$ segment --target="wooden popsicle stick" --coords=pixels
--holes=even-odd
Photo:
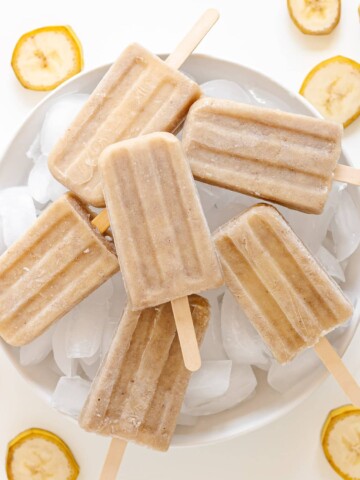
[[[343,362],[341,358],[329,342],[326,337],[322,337],[320,341],[315,345],[314,349],[324,365],[333,376],[343,391],[355,406],[360,407],[360,387]]]
[[[108,229],[110,227],[110,223],[107,210],[105,209],[104,209],[93,219],[91,223],[96,227],[101,234],[105,233]]]
[[[334,180],[355,185],[360,186],[360,169],[341,164],[338,164],[335,169],[334,174]]]
[[[220,15],[218,11],[214,9],[207,9],[196,23],[171,54],[167,57],[166,62],[167,64],[175,69],[181,68],[181,66],[191,54],[198,45],[218,20]]]
[[[175,69],[179,69],[186,60],[218,20],[220,15],[218,11],[214,9],[207,9],[188,33],[178,45],[174,51],[167,57],[166,62],[168,65]],[[98,216],[93,219],[92,224],[97,227],[100,233],[104,233],[110,226],[109,217],[105,208]]]
[[[190,309],[187,297],[172,301],[172,306],[185,365],[191,371],[195,371],[199,369],[201,365],[201,360]],[[176,48],[174,52],[167,57],[166,62],[171,68],[178,69],[186,60],[217,21],[219,17],[219,12],[214,9],[208,9],[200,18]],[[100,233],[104,233],[110,225],[108,214],[105,208],[99,215],[92,220],[92,224],[98,229]]]
[[[172,302],[172,306],[184,359],[192,371],[196,370],[200,368],[201,362],[198,345],[194,328],[189,304],[187,296]],[[210,9],[205,12],[171,55],[167,59],[167,63],[174,68],[179,68],[206,35],[219,18],[219,14],[216,10]],[[100,480],[114,480],[120,467],[127,443],[126,441],[114,438],[111,442],[107,456],[101,473]],[[92,220],[92,224],[98,229],[100,233],[104,233],[110,225],[108,214],[105,208],[99,215]]]
[[[197,370],[201,367],[201,359],[197,340],[192,318],[188,297],[186,296],[171,301],[172,308],[174,316],[179,339],[185,366],[188,370],[193,372]]]
[[[125,451],[127,445],[127,441],[117,438],[112,438],[106,458],[100,475],[99,480],[115,480],[121,464]]]
[[[199,369],[201,365],[201,359],[197,340],[188,299],[188,297],[182,297],[171,302],[180,344],[186,368],[193,372]],[[103,210],[98,216],[93,219],[92,224],[98,229],[100,233],[104,233],[109,227],[109,221],[107,211]]]

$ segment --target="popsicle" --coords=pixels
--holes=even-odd
[[[101,235],[90,222],[94,215],[73,194],[65,194],[45,210],[29,230],[0,257],[0,336],[9,344],[19,346],[32,341],[54,322],[63,316],[88,295],[119,270],[119,266],[113,243]]]
[[[221,259],[226,284],[237,300],[250,320],[279,362],[286,363],[303,350],[313,346],[321,359],[337,380],[354,404],[360,405],[360,389],[324,335],[345,322],[351,316],[353,309],[339,287],[327,274],[312,256],[281,215],[273,206],[260,204],[249,209],[220,228],[213,236]]]
[[[103,435],[117,437],[151,447],[157,450],[166,451],[169,447],[190,375],[183,362],[170,302],[159,306],[135,312],[128,307],[125,311],[108,353],[93,383],[90,393],[79,418],[80,426],[86,430]],[[210,308],[206,299],[193,294],[189,299],[198,342],[202,340],[209,320]]]
[[[154,133],[115,144],[105,149],[99,160],[103,188],[118,256],[130,305],[133,310],[139,310],[172,301],[177,322],[179,316],[188,314],[176,313],[180,301],[182,308],[188,308],[186,297],[191,294],[220,286],[223,282],[221,271],[215,250],[196,190],[191,171],[178,139],[170,133]],[[185,349],[189,347],[189,338],[181,344]]]
[[[202,98],[191,107],[185,123],[182,140],[185,152],[190,162],[194,177],[198,180],[284,205],[290,208],[317,214],[321,213],[328,196],[333,178],[343,181],[351,181],[347,166],[337,165],[341,152],[342,126],[331,121],[219,99]]]
[[[170,133],[154,133],[115,144],[107,148],[100,157],[99,165],[108,212],[121,268],[131,306],[135,310],[147,308],[198,292],[217,287],[222,284],[222,277],[215,251],[187,161],[183,153],[179,140]]]
[[[102,79],[82,109],[54,148],[49,157],[49,167],[55,178],[71,190],[86,203],[99,207],[105,206],[97,164],[99,156],[106,146],[121,140],[156,131],[175,131],[183,121],[190,106],[201,94],[199,86],[189,78],[139,45],[133,44],[128,46]]]

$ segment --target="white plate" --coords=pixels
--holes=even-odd
[[[202,417],[194,427],[177,427],[172,444],[176,446],[191,446],[208,444],[243,434],[256,429],[275,420],[293,408],[310,395],[313,391],[326,377],[326,373],[319,369],[286,394],[280,395],[268,387],[265,374],[258,376],[259,383],[255,397],[232,409],[212,416]],[[25,184],[32,163],[25,155],[28,148],[39,131],[45,115],[51,105],[61,96],[71,93],[91,93],[110,65],[106,65],[72,78],[43,100],[28,116],[12,140],[0,163],[0,188],[16,185]],[[247,89],[252,89],[272,99],[278,108],[296,113],[320,116],[313,107],[299,95],[292,93],[264,75],[243,66],[202,55],[193,55],[182,68],[201,83],[209,80],[221,78],[236,81]],[[59,377],[42,366],[24,368],[19,363],[17,352],[1,341],[1,346],[22,376],[29,381],[46,401],[50,402],[51,394]],[[360,275],[356,266],[360,260],[359,250],[350,258],[347,270],[347,281],[345,286],[355,292],[360,290]],[[340,352],[344,353],[354,334],[357,321],[353,321],[340,338]],[[356,188],[349,188],[353,198],[360,209],[360,198]],[[350,163],[344,154],[341,163]]]

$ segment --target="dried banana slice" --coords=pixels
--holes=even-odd
[[[287,0],[289,13],[296,26],[305,34],[320,35],[330,34],[335,28],[339,22],[341,14],[341,0]]]
[[[301,87],[300,92],[323,116],[343,124],[345,127],[352,123],[360,114],[360,64],[348,58],[340,56],[336,56],[322,62],[315,67],[306,77]]]
[[[323,427],[321,439],[324,452],[327,459],[332,467],[343,479],[350,480],[360,480],[360,409],[351,405],[347,405],[331,411],[328,416]]]
[[[21,433],[9,443],[6,464],[7,478],[10,480],[47,480],[51,478],[53,480],[77,480],[79,473],[79,468],[73,455],[69,448],[59,437],[52,433],[41,429],[30,429]]]
[[[18,40],[13,53],[11,64],[17,78],[24,87],[33,90],[52,90],[64,81],[82,70],[83,66],[83,59],[82,48],[79,40],[73,30],[68,26],[51,26],[37,29],[25,34]]]

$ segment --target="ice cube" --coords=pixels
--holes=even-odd
[[[316,254],[321,244],[324,240],[328,231],[341,197],[341,191],[344,187],[338,184],[334,183],[323,211],[320,215],[314,215],[308,214],[294,210],[279,206],[275,207],[281,212],[292,228],[313,254]]]
[[[185,401],[182,407],[181,413],[194,416],[211,415],[231,408],[248,398],[255,390],[257,383],[257,381],[251,367],[247,365],[233,365],[232,366],[230,378],[230,385],[224,395],[215,398],[201,405],[195,407],[189,408]]]
[[[6,249],[6,245],[3,236],[3,230],[2,219],[0,216],[0,256]]]
[[[76,418],[78,417],[89,393],[91,383],[78,376],[74,376],[72,377],[61,377],[58,382],[51,401],[52,406],[61,412]]]
[[[66,340],[70,326],[74,319],[73,310],[72,310],[56,324],[52,341],[52,347],[53,351],[54,359],[57,365],[61,372],[67,376],[75,375],[77,371],[78,361],[67,356],[66,347]]]
[[[49,171],[47,163],[47,156],[41,155],[37,162],[33,166],[29,174],[28,180],[28,184],[29,190],[32,196],[35,200],[41,204],[47,203],[50,199],[48,192],[50,181],[52,177]]]
[[[269,370],[267,379],[270,386],[275,390],[281,393],[285,393],[295,386],[299,385],[303,381],[311,375],[317,375],[318,370],[322,368],[322,364],[313,349],[307,349],[298,355],[289,363],[282,365],[275,360],[274,359]]]
[[[113,293],[110,299],[110,306],[109,315],[116,318],[116,323],[118,323],[121,317],[126,305],[127,301],[127,297],[121,273],[118,273],[112,277],[110,281],[111,281],[113,289]]]
[[[35,162],[38,160],[41,155],[40,135],[41,134],[38,134],[31,145],[26,153],[27,158],[28,158],[34,161]]]
[[[64,133],[89,97],[89,94],[70,94],[60,98],[47,112],[41,131],[40,136],[41,150],[43,154],[48,155],[59,139]]]
[[[52,338],[55,330],[55,326],[53,326],[48,329],[41,335],[37,338],[28,344],[20,348],[20,364],[23,366],[27,366],[36,365],[40,363],[48,356],[52,349]]]
[[[3,240],[6,246],[8,247],[20,237],[33,223],[36,219],[36,211],[34,203],[30,193],[28,187],[11,187],[0,191],[0,217],[2,220],[2,224]]]
[[[289,103],[285,101],[280,97],[272,93],[271,94],[269,90],[265,90],[260,87],[251,86],[251,88],[247,88],[247,92],[250,97],[255,105],[263,107],[297,113],[294,107],[292,109],[289,104]]]
[[[360,242],[360,213],[347,189],[343,189],[341,195],[339,203],[333,220],[331,224],[331,230],[334,242],[336,256],[339,261],[342,261],[349,257],[358,247]]]
[[[101,362],[99,356],[94,363],[90,364],[86,364],[85,359],[81,359],[80,362],[81,367],[84,372],[88,378],[92,381],[95,377],[98,371]]]
[[[99,287],[86,299],[88,301],[83,301],[81,305],[89,305],[94,304],[103,306],[108,304],[114,292],[114,285],[111,279],[109,279]]]
[[[50,200],[54,202],[55,201],[67,191],[67,188],[65,187],[60,183],[53,177],[52,176],[49,182],[47,190],[47,194]]]
[[[204,83],[200,85],[202,91],[204,95],[210,97],[223,99],[227,99],[244,103],[251,104],[253,103],[253,99],[245,89],[236,82],[224,79],[216,79]]]
[[[105,304],[95,304],[89,296],[73,310],[73,320],[69,325],[66,335],[66,355],[70,358],[77,358],[92,357],[96,354],[100,355],[100,347],[104,325],[108,312]]]
[[[324,368],[314,349],[312,348],[308,348],[295,357],[292,361],[284,365],[281,365],[274,360],[270,368],[268,375],[268,382],[274,389],[281,393],[285,393],[302,382],[309,379],[309,377],[317,375],[318,370]],[[326,336],[335,349],[338,350],[341,344],[341,338],[345,329],[349,327],[351,321],[349,321],[335,329]]]
[[[211,233],[232,218],[239,215],[242,211],[259,202],[259,200],[236,192],[232,192],[224,190],[224,194],[220,196],[213,207],[207,211],[206,216]]]
[[[336,257],[329,252],[324,246],[320,246],[316,256],[320,263],[329,275],[335,279],[340,280],[338,281],[345,282],[345,276],[342,268],[339,262]]]
[[[93,357],[100,354],[100,347],[102,339],[103,330],[109,316],[109,302],[114,290],[112,280],[108,280],[73,309],[73,320],[69,325],[66,335],[66,353],[69,358],[78,358]]]
[[[225,394],[229,387],[232,364],[232,360],[218,360],[214,361],[203,361],[200,369],[192,374],[186,393],[184,401],[188,409],[195,408],[210,402],[214,399],[220,397]]]
[[[231,293],[226,291],[222,301],[221,316],[221,328],[224,348],[228,357],[236,363],[243,365],[254,365],[264,369],[268,369],[270,365],[271,353],[255,329],[247,318],[243,311]]]
[[[217,289],[208,291],[203,293],[203,297],[207,298],[210,304],[211,311],[211,315],[208,327],[201,348],[201,356],[203,360],[216,360],[227,359],[226,353],[223,346],[221,330],[220,315],[220,308],[219,301],[224,294],[225,286]]]
[[[119,325],[120,317],[110,317],[109,321],[106,324],[103,331],[103,337],[102,335],[100,354],[100,358],[103,359],[107,353],[109,349],[116,332]]]
[[[95,365],[94,364],[99,361],[99,352],[97,351],[93,356],[89,357],[85,357],[81,358],[80,363],[89,366]]]
[[[205,214],[215,207],[216,203],[218,202],[220,198],[227,195],[227,191],[224,189],[197,181],[196,182],[197,190],[199,195],[202,206]]]

